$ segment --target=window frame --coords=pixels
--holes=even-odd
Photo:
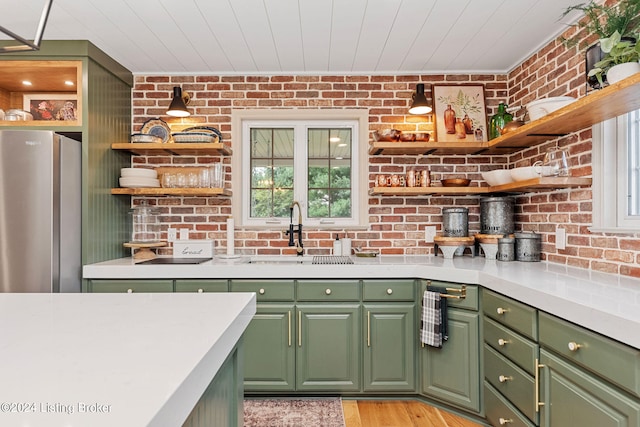
[[[640,232],[640,215],[632,216],[627,215],[627,199],[629,191],[629,160],[627,156],[629,128],[632,112],[602,122],[592,126],[592,171],[593,175],[592,194],[593,203],[591,232],[620,233],[633,233]]]
[[[304,123],[304,133],[309,128],[319,124],[332,126],[331,122],[352,122],[353,127],[352,142],[352,218],[306,218],[307,176],[300,180],[304,187],[296,186],[293,199],[300,202],[303,209],[303,224],[308,227],[321,229],[326,228],[368,228],[368,111],[363,109],[351,110],[232,110],[232,139],[233,143],[232,172],[232,214],[239,226],[254,228],[270,228],[288,225],[289,219],[278,218],[256,219],[250,218],[250,150],[246,149],[249,136],[247,123],[257,127],[279,127],[273,124],[285,125],[297,122]],[[303,171],[296,167],[296,184],[300,173],[306,174],[308,166],[305,147],[304,153],[294,153],[294,163],[301,162],[299,155],[305,160]],[[304,195],[303,200],[299,200],[301,191]]]

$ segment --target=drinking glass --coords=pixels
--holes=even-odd
[[[223,186],[222,163],[215,163],[209,168],[210,174],[210,182],[211,188],[222,188]]]
[[[561,150],[556,147],[555,149],[551,149],[546,153],[543,161],[542,172],[542,176],[556,176],[565,177],[569,176],[569,170],[567,156],[568,158],[566,150]]]

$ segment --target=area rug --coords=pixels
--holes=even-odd
[[[323,398],[321,399],[244,399],[244,427],[301,427],[305,426],[324,427],[345,427],[342,405],[340,398]]]

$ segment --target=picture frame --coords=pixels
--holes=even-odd
[[[432,85],[432,96],[434,107],[436,133],[438,142],[488,142],[487,114],[486,110],[484,84],[461,84],[459,85]]]
[[[79,117],[77,93],[30,93],[23,95],[23,109],[30,112],[33,116],[33,120],[43,121],[77,121]]]

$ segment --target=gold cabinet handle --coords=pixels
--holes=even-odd
[[[129,288],[128,290],[127,288],[127,293],[133,293],[134,292],[133,289]]]
[[[367,311],[367,347],[370,347],[370,311]]]
[[[496,311],[498,313],[496,314],[502,315],[508,312],[509,310],[505,308],[499,307],[498,307]]]
[[[572,352],[576,352],[583,346],[573,341],[572,341],[568,343],[568,349]]]
[[[302,332],[301,323],[301,311],[298,311],[298,347],[301,347]]]
[[[539,363],[539,359],[537,357],[535,360],[534,372],[535,374],[534,378],[535,398],[535,411],[536,413],[540,411],[540,406],[544,406],[544,402],[540,402],[540,374],[539,369],[544,367],[545,365]]]
[[[501,417],[500,419],[499,417],[499,423],[500,425],[504,425],[509,423],[513,423],[513,420],[511,419],[506,419]]]
[[[511,342],[509,340],[501,339],[503,338],[499,339],[498,340],[498,345],[502,347]]]
[[[199,293],[203,293],[205,291],[201,288],[200,288],[196,291]]]
[[[264,288],[260,288],[259,290],[259,294],[262,295],[266,294],[265,293],[265,289]]]
[[[327,295],[331,295],[332,292],[330,288],[328,288],[325,290],[325,294]]]
[[[392,295],[393,294],[393,290],[390,288],[386,290],[386,292],[388,295]]]
[[[288,346],[291,347],[292,343],[292,336],[291,331],[292,333],[291,326],[291,310],[289,310],[288,313]]]
[[[500,383],[504,383],[508,381],[512,381],[513,379],[513,377],[511,376],[500,375],[498,378],[498,379]]]

